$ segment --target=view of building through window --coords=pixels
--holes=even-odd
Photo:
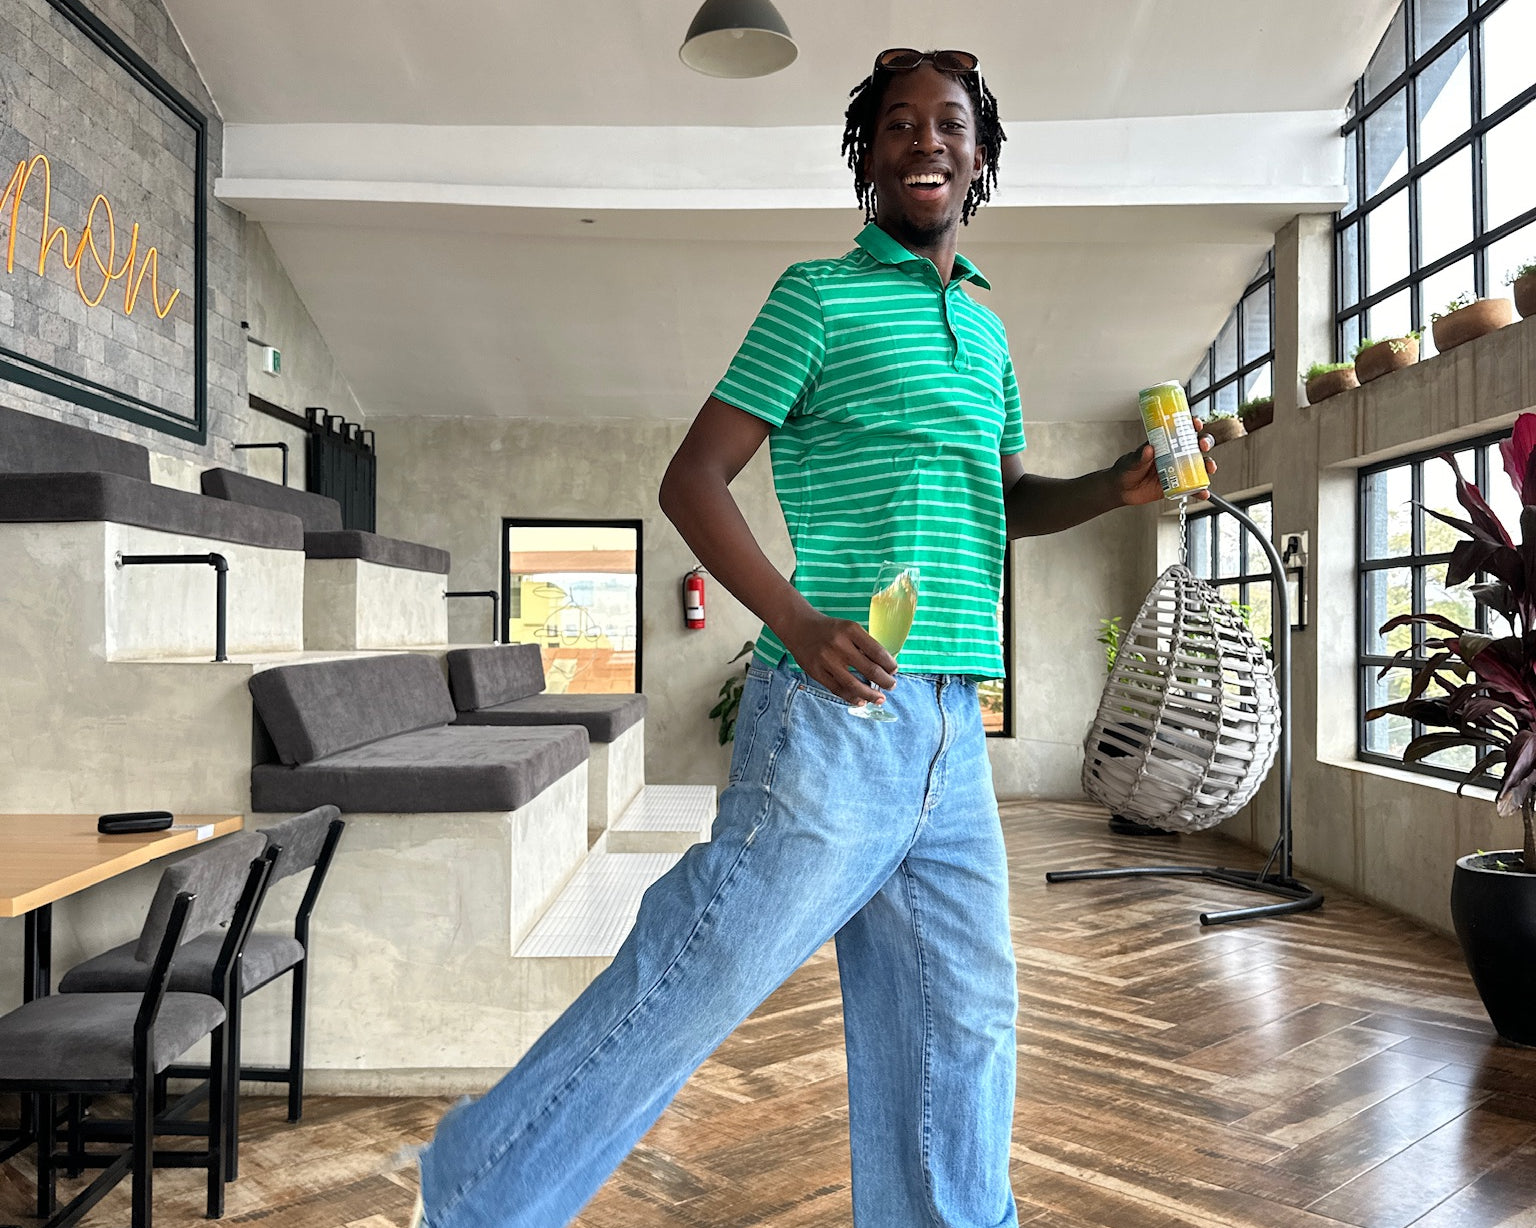
[[[510,643],[537,643],[541,646],[547,692],[626,693],[639,690],[638,662],[640,617],[640,522],[586,522],[505,520],[504,640]]]

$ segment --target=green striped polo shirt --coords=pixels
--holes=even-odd
[[[898,660],[905,671],[1001,677],[1003,668],[998,610],[1006,533],[999,457],[1025,447],[1018,387],[1000,320],[966,293],[965,282],[991,288],[970,261],[958,255],[950,284],[941,287],[935,267],[870,223],[858,236],[856,248],[841,258],[797,263],[780,277],[713,396],[768,422],[774,483],[796,554],[792,583],[821,613],[866,624],[874,579],[883,560],[921,569],[917,616]],[[781,640],[764,626],[755,653],[770,666],[787,655]]]

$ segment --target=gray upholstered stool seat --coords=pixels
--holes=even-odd
[[[621,734],[645,717],[647,697],[636,694],[575,694],[560,693],[536,695],[458,714],[458,725],[550,726],[555,725],[579,725],[585,728],[592,742],[611,743]]]
[[[133,1077],[134,1022],[143,1001],[142,992],[80,995],[61,994],[35,999],[0,1019],[0,1080],[83,1083],[98,1082],[105,1088],[121,1087]],[[225,1020],[225,1010],[218,1000],[203,993],[167,992],[154,1023],[151,1069],[159,1074],[191,1046]]]
[[[444,726],[401,733],[292,766],[263,763],[252,767],[252,805],[257,812],[295,810],[323,797],[347,813],[414,813],[506,811],[518,809],[589,758],[589,740],[583,727],[568,725],[538,728]]]
[[[142,992],[149,970],[135,955],[136,942],[128,942],[76,965],[61,980],[58,987],[61,994],[87,993]],[[247,940],[241,960],[240,992],[248,994],[295,966],[305,955],[303,946],[289,934],[252,934]],[[220,932],[201,935],[179,947],[168,980],[171,990],[206,994],[212,992],[214,967],[225,939]]]

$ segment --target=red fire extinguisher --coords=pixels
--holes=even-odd
[[[705,615],[705,587],[702,567],[697,567],[685,575],[682,586],[685,626],[689,629],[702,629],[706,626]]]

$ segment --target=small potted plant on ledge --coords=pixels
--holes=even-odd
[[[1399,337],[1381,340],[1363,339],[1356,347],[1352,357],[1358,381],[1362,384],[1412,364],[1418,362],[1420,332],[1416,330]]]
[[[1502,764],[1495,803],[1500,814],[1522,816],[1522,849],[1471,854],[1457,860],[1452,880],[1451,907],[1455,928],[1473,979],[1497,1032],[1508,1041],[1536,1046],[1536,413],[1518,418],[1512,437],[1500,445],[1504,466],[1523,505],[1519,544],[1512,538],[1477,487],[1464,479],[1451,456],[1443,457],[1455,470],[1458,500],[1469,516],[1466,520],[1424,509],[1466,535],[1453,551],[1446,573],[1447,587],[1483,577],[1469,589],[1477,606],[1498,614],[1513,634],[1498,636],[1480,633],[1437,613],[1417,612],[1396,616],[1381,627],[1382,634],[1411,623],[1445,634],[1428,636],[1422,644],[1428,660],[1416,671],[1406,699],[1367,712],[1367,721],[1391,714],[1423,723],[1430,730],[1409,742],[1402,757],[1407,764],[1453,748],[1470,747],[1477,759],[1460,786],[1486,780],[1489,769]],[[1399,652],[1383,673],[1414,651]]]
[[[1464,292],[1431,317],[1432,333],[1437,351],[1443,353],[1457,346],[1503,327],[1512,322],[1514,316],[1512,300],[1501,298],[1477,298],[1469,292]]]
[[[1266,396],[1245,401],[1238,407],[1237,413],[1246,433],[1250,433],[1270,424],[1273,420],[1273,397]]]
[[[1514,302],[1521,319],[1536,317],[1536,259],[1524,263],[1510,272],[1506,284],[1513,286]]]
[[[1347,362],[1318,362],[1311,365],[1304,374],[1306,394],[1309,404],[1314,405],[1340,392],[1358,387],[1359,383],[1353,363]]]
[[[1246,432],[1243,421],[1232,410],[1216,410],[1204,423],[1204,433],[1211,437],[1214,446],[1244,436]]]

